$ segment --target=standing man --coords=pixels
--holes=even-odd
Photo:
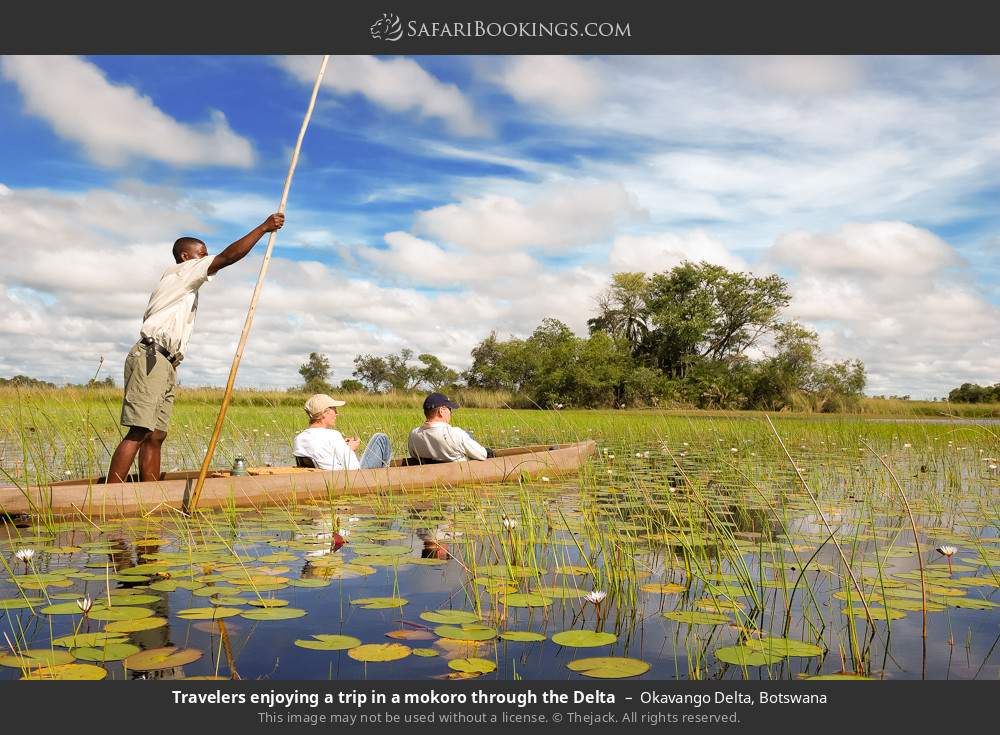
[[[411,431],[408,440],[408,450],[411,457],[429,463],[464,461],[469,459],[483,460],[494,454],[479,444],[464,430],[450,425],[453,410],[460,407],[441,393],[433,392],[425,400],[423,406],[426,422]]]
[[[213,257],[209,257],[205,242],[192,237],[181,237],[172,245],[175,264],[165,270],[147,305],[140,332],[141,337],[128,354],[124,370],[124,394],[121,421],[129,430],[113,454],[107,479],[108,483],[125,482],[137,452],[139,456],[140,481],[156,480],[160,477],[161,447],[166,437],[175,396],[176,370],[192,334],[197,310],[199,288],[218,271],[244,258],[264,234],[282,228],[285,215],[275,212],[260,225]]]

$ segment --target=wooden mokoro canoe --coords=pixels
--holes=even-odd
[[[248,476],[232,476],[228,470],[213,471],[205,482],[198,505],[202,509],[224,506],[253,506],[381,492],[401,492],[424,488],[442,488],[517,480],[521,476],[553,476],[575,472],[586,459],[596,451],[596,442],[589,440],[570,444],[537,445],[498,450],[495,457],[488,460],[406,466],[405,460],[395,460],[390,467],[370,470],[336,471],[290,467],[251,468]],[[0,487],[0,514],[11,515],[29,514],[75,515],[82,512],[88,516],[113,517],[185,510],[187,496],[197,477],[197,471],[164,474],[158,481],[103,484],[100,478],[57,482],[42,486]]]

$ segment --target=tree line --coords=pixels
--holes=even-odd
[[[788,283],[778,275],[759,276],[707,263],[685,262],[660,274],[615,273],[607,289],[597,297],[587,336],[578,336],[562,321],[546,317],[529,337],[502,339],[493,331],[471,350],[472,366],[460,374],[429,353],[416,355],[409,349],[385,356],[357,354],[352,378],[340,383],[341,390],[402,391],[427,388],[440,390],[458,386],[510,392],[525,402],[542,407],[594,407],[683,404],[707,408],[799,409],[833,411],[853,409],[860,400],[867,380],[861,360],[824,361],[817,333],[794,321],[781,318],[790,301]],[[330,364],[325,356],[314,352],[299,370],[306,390],[329,389]]]
[[[991,386],[981,386],[977,384],[969,383],[964,383],[961,386],[950,391],[948,395],[948,400],[952,402],[965,403],[1000,403],[1000,382]]]

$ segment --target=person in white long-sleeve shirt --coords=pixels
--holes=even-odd
[[[483,460],[492,455],[490,451],[474,440],[469,433],[457,427],[450,425],[453,410],[460,407],[442,394],[436,392],[430,394],[425,400],[423,406],[426,421],[409,433],[408,450],[411,457],[424,461],[437,462],[465,461],[470,459]]]
[[[309,418],[309,427],[295,436],[292,449],[294,456],[311,459],[316,468],[327,470],[347,470],[370,469],[388,466],[391,460],[391,449],[388,437],[383,433],[377,433],[372,436],[360,461],[356,454],[361,442],[357,437],[345,437],[332,427],[336,424],[338,407],[345,405],[344,401],[338,400],[324,394],[315,394],[307,401],[304,408]]]

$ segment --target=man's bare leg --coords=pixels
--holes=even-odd
[[[147,436],[140,446],[139,451],[140,477],[141,481],[151,481],[158,480],[160,476],[161,458],[161,447],[168,433],[160,430],[152,430]]]
[[[130,427],[129,431],[119,444],[112,456],[106,483],[117,483],[126,482],[128,477],[131,466],[140,448],[152,432],[148,429],[141,427]],[[157,448],[157,459],[160,453]]]

